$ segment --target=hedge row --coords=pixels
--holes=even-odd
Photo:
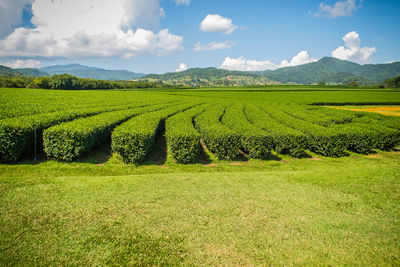
[[[285,108],[281,106],[263,106],[262,110],[269,114],[276,120],[281,123],[286,125],[306,134],[307,138],[307,148],[314,152],[324,156],[335,157],[339,157],[347,155],[346,150],[344,143],[345,137],[346,137],[344,133],[336,132],[330,130],[326,127],[303,120],[290,115],[282,111]]]
[[[193,122],[194,118],[205,110],[209,105],[201,105],[177,114],[167,119],[165,125],[166,130],[165,135],[168,149],[172,156],[177,162],[182,163],[191,163],[196,161],[201,150],[200,135],[194,127]]]
[[[368,119],[368,123],[361,123],[357,121],[358,114],[353,114],[354,118],[349,114],[344,115],[344,113],[332,111],[333,110],[321,110],[318,112],[308,112],[305,110],[300,110],[300,106],[295,108],[291,108],[286,112],[290,112],[294,116],[304,119],[311,122],[328,121],[333,122],[327,125],[331,131],[345,133],[346,137],[345,142],[346,149],[355,152],[363,154],[371,153],[373,149],[390,150],[394,148],[399,142],[399,138],[400,132],[397,130],[389,128],[379,124],[374,119]],[[343,118],[349,118],[344,123]],[[338,121],[342,121],[342,123],[337,123]],[[360,114],[362,118],[364,114]]]
[[[360,123],[370,125],[372,124],[400,130],[400,120],[398,117],[394,116],[388,116],[380,114],[368,112],[358,112],[346,110],[331,109],[325,108],[322,111],[322,113],[332,116],[345,116],[346,113],[348,117],[352,113],[354,117],[355,118],[351,121],[355,123]]]
[[[296,117],[324,126],[336,125],[337,124],[347,124],[352,122],[360,115],[362,116],[362,114],[355,114],[354,112],[347,113],[335,112],[336,110],[329,108],[323,108],[314,106],[300,105],[290,105],[284,109]]]
[[[154,143],[157,134],[166,118],[193,106],[195,104],[189,103],[191,104],[176,105],[135,117],[122,124],[115,129],[112,134],[112,150],[120,154],[126,163],[133,163],[137,164],[143,161]]]
[[[277,152],[283,154],[288,154],[295,157],[299,157],[305,154],[304,150],[307,145],[307,138],[305,134],[281,123],[274,119],[259,108],[259,107],[252,105],[246,105],[244,109],[245,115],[249,122],[262,129],[272,136],[273,142],[273,149]]]
[[[54,125],[81,117],[93,115],[104,112],[104,107],[100,108],[94,108],[82,110],[76,110],[64,111],[41,114],[4,119],[0,121],[0,162],[15,162],[25,155],[31,155],[35,149],[34,145],[36,142],[36,150],[42,150],[42,136],[43,130]]]
[[[205,111],[205,112],[195,118],[195,126],[198,130],[202,138],[207,145],[210,150],[220,159],[225,159],[230,160],[236,158],[239,154],[239,150],[241,145],[240,140],[240,135],[235,132],[226,126],[227,125],[222,124],[220,120],[224,114],[225,106],[221,105],[217,105]]]
[[[65,161],[72,161],[80,157],[85,153],[89,151],[94,147],[110,140],[112,130],[118,125],[134,116],[161,108],[163,106],[157,105],[153,106],[148,106],[129,109],[118,111],[104,113],[86,118],[83,118],[51,127],[44,131],[43,137],[44,147],[44,151],[49,158]]]
[[[244,113],[244,108],[243,104],[236,104],[226,108],[225,113],[220,121],[239,134],[242,147],[248,153],[251,158],[266,158],[270,153],[274,146],[274,140],[272,135],[255,126],[248,121]]]

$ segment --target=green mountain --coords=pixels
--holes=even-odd
[[[273,71],[268,71],[260,72],[260,74],[268,78],[279,82],[286,83],[313,84],[322,81],[328,83],[346,83],[347,81],[354,80],[363,81],[363,83],[380,83],[389,78],[400,75],[400,62],[396,62],[387,64],[369,64],[363,65],[330,57],[325,57],[316,62],[292,67],[281,68]]]
[[[15,69],[24,75],[25,76],[40,77],[49,76],[49,74],[38,69],[34,68],[21,68],[19,69]]]
[[[369,64],[363,65],[330,57],[325,57],[316,62],[292,67],[287,67],[274,70],[269,70],[262,72],[252,72],[232,71],[214,68],[195,68],[180,72],[167,73],[162,75],[156,74],[145,75],[142,79],[153,80],[160,80],[168,83],[201,86],[222,86],[227,85],[231,86],[244,85],[256,85],[280,83],[315,84],[321,82],[336,84],[346,84],[352,81],[357,81],[358,84],[372,84],[381,83],[389,78],[400,75],[400,62],[385,64]]]
[[[140,78],[146,75],[141,73],[136,73],[125,70],[107,70],[99,68],[85,66],[78,64],[70,64],[68,65],[58,65],[45,67],[40,69],[40,70],[48,73],[52,75],[55,74],[69,74],[77,77],[84,78],[88,78],[104,80],[128,80]]]
[[[28,68],[14,69],[4,66],[0,65],[0,76],[5,76],[12,77],[17,76],[21,76],[40,77],[47,76],[50,74],[41,71],[38,69],[32,68]]]
[[[174,72],[163,74],[150,74],[143,77],[139,80],[154,81],[162,81],[171,84],[181,84],[191,86],[241,86],[254,85],[275,84],[277,83],[254,72],[231,71],[223,69],[211,68],[194,68],[179,72]]]
[[[0,65],[0,76],[18,76],[22,74],[16,70],[10,68],[5,66]]]

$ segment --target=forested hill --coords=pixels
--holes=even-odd
[[[14,69],[4,66],[0,65],[0,76],[6,76],[10,77],[19,76],[25,76],[40,77],[47,76],[50,74],[40,71],[39,69],[31,68]]]
[[[384,64],[369,64],[363,65],[330,57],[325,57],[316,62],[292,67],[288,67],[260,72],[254,72],[232,71],[214,68],[193,68],[185,71],[168,73],[160,75],[154,74],[144,76],[143,79],[155,79],[170,83],[180,83],[209,86],[218,85],[252,85],[264,83],[266,84],[277,83],[316,84],[322,82],[336,84],[346,84],[352,81],[357,81],[358,84],[372,84],[381,83],[386,79],[400,75],[400,62]]]
[[[342,83],[344,84],[352,80],[357,80],[363,83],[380,83],[389,78],[400,75],[400,62],[397,62],[385,64],[369,64],[363,65],[330,57],[325,57],[316,62],[292,67],[287,67],[271,71],[260,72],[260,74],[270,79],[284,83],[289,83],[312,84],[321,82],[334,83]]]
[[[178,72],[173,72],[162,74],[149,74],[142,78],[152,78],[164,80],[176,79],[188,76],[190,76],[201,79],[218,79],[230,75],[235,76],[233,75],[250,76],[254,77],[258,76],[256,73],[252,72],[233,71],[221,69],[211,67],[209,68],[192,68],[184,71]]]
[[[181,84],[199,86],[227,86],[254,85],[273,84],[277,83],[265,77],[254,72],[233,71],[222,69],[215,68],[209,67],[211,68],[192,68],[184,71],[178,72],[174,72],[163,74],[150,74],[143,77],[142,79],[149,80],[160,80],[168,83],[175,84]]]

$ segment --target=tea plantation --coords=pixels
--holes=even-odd
[[[395,89],[276,86],[251,88],[161,89],[72,91],[0,88],[0,265],[306,265],[400,265],[400,202],[398,197],[400,192],[400,117],[330,108],[343,105],[394,106],[400,104],[400,91]]]

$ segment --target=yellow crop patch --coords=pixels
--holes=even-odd
[[[367,112],[378,113],[383,115],[392,116],[400,116],[400,106],[377,106],[359,107],[336,107],[332,107],[332,108],[345,110],[356,111]]]

